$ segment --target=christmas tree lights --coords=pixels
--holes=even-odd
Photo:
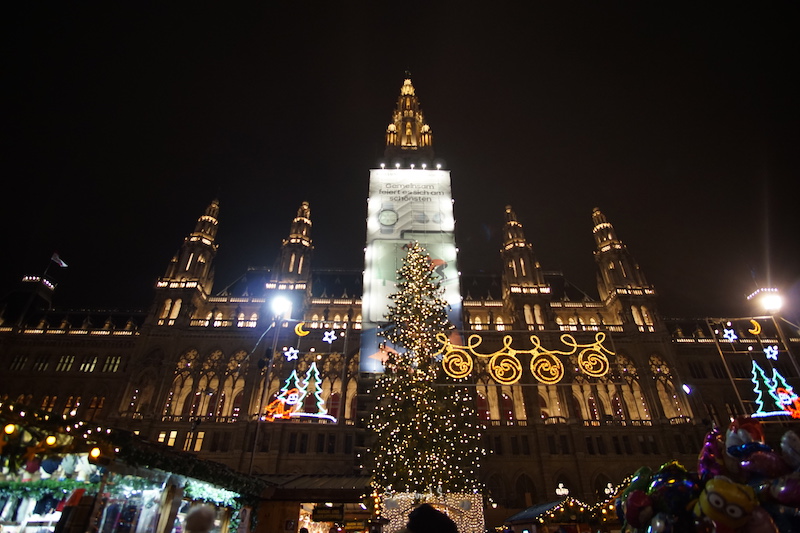
[[[375,463],[372,485],[375,491],[384,497],[384,503],[395,501],[401,495],[414,494],[416,501],[445,501],[448,494],[477,495],[480,491],[478,472],[481,458],[485,453],[480,443],[483,427],[477,418],[472,395],[462,379],[456,379],[439,372],[435,356],[442,349],[436,335],[449,331],[450,326],[446,314],[447,305],[429,257],[419,242],[406,245],[407,252],[403,265],[398,272],[397,292],[390,296],[392,302],[386,316],[388,325],[383,336],[397,350],[386,350],[385,372],[377,380],[376,407],[368,420],[373,436],[372,451]],[[458,524],[458,506],[450,514]]]

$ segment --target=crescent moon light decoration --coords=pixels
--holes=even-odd
[[[761,324],[757,321],[753,319],[749,320],[753,326],[753,328],[748,330],[751,334],[755,335],[759,335],[762,331]]]
[[[294,328],[294,331],[297,336],[302,337],[308,335],[310,332],[303,329],[305,322],[298,322]]]

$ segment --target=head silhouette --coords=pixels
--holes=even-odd
[[[458,533],[457,527],[454,521],[445,514],[437,510],[429,504],[422,504],[410,513],[407,528],[413,533]]]

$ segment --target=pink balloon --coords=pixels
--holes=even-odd
[[[754,508],[749,521],[745,527],[741,531],[741,533],[778,533],[777,527],[769,514],[761,506]]]

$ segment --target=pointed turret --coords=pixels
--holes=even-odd
[[[598,290],[600,297],[610,303],[616,298],[621,307],[618,311],[622,316],[624,322],[632,322],[641,327],[652,327],[655,321],[655,290],[648,283],[643,273],[623,242],[618,238],[613,226],[599,208],[594,208],[592,214],[593,230],[596,246],[594,254],[598,269]]]
[[[522,329],[542,329],[548,320],[549,304],[551,289],[545,280],[541,266],[535,257],[532,246],[526,239],[523,228],[511,206],[505,206],[505,223],[503,231],[504,240],[501,255],[504,264],[503,277],[504,298],[508,312],[512,314]]]
[[[399,163],[403,166],[411,164],[431,164],[434,156],[432,145],[432,135],[431,128],[425,121],[415,89],[411,81],[410,73],[407,71],[392,119],[386,130],[386,142],[385,157],[389,165],[393,166]]]
[[[218,225],[219,201],[214,199],[197,221],[194,231],[187,236],[177,253],[172,258],[164,276],[158,280],[156,286],[158,290],[156,310],[159,325],[174,325],[179,318],[189,318],[193,309],[197,308],[201,302],[196,300],[205,300],[211,291],[213,283],[214,273],[212,264],[219,246],[215,241]]]
[[[295,282],[309,279],[311,257],[313,249],[311,235],[312,226],[309,202],[302,202],[295,217],[292,221],[288,238],[283,240],[279,259],[271,277],[272,282]]]

